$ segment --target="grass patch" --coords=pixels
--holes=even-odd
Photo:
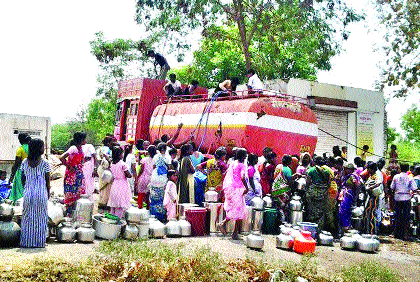
[[[64,281],[100,281],[100,272],[94,263],[88,260],[88,261],[81,263],[71,263],[56,259],[42,259],[36,258],[36,259],[19,264],[13,265],[11,269],[2,269],[0,272],[0,281],[19,281],[26,282],[32,281]]]
[[[403,277],[401,277],[387,267],[377,262],[371,261],[364,261],[364,262],[357,264],[347,268],[342,271],[342,277],[344,281],[349,282],[363,282],[367,281],[372,282],[384,282],[401,281]]]
[[[371,282],[386,282],[402,280],[392,271],[379,263],[371,262],[363,262],[344,269],[335,275],[319,273],[320,268],[312,255],[302,256],[301,262],[279,262],[274,259],[269,262],[257,261],[249,258],[245,259],[225,260],[218,254],[206,247],[192,248],[182,244],[166,244],[156,240],[130,242],[121,240],[115,241],[105,241],[100,244],[97,254],[82,262],[72,263],[56,259],[38,258],[13,265],[11,269],[0,265],[0,281],[105,281],[128,282],[135,281],[144,282],[148,281],[189,282],[218,282],[244,282],[248,281],[259,282],[273,282],[282,281],[295,282],[300,277],[312,282]]]

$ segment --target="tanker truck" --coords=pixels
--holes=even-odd
[[[236,147],[244,147],[250,152],[260,155],[265,146],[271,147],[278,155],[308,152],[313,154],[317,141],[318,131],[316,114],[308,107],[306,99],[294,97],[283,94],[266,91],[250,94],[246,93],[232,94],[226,97],[217,97],[209,98],[207,89],[201,88],[196,95],[187,97],[176,97],[168,99],[163,91],[164,81],[142,78],[134,80],[122,82],[119,87],[119,95],[115,129],[114,134],[117,140],[126,141],[130,139],[147,139],[151,141],[158,139],[164,134],[171,136],[176,132],[179,123],[183,124],[178,140],[186,140],[193,136],[196,144],[203,152],[213,153],[218,147],[223,146],[229,149]]]

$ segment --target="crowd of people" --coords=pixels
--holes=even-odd
[[[161,222],[177,218],[177,205],[181,203],[193,203],[203,205],[204,194],[209,188],[220,192],[226,215],[224,220],[218,223],[217,227],[222,233],[226,233],[226,223],[231,220],[236,221],[232,237],[237,240],[243,218],[246,216],[246,205],[250,205],[253,198],[270,195],[282,221],[290,221],[289,201],[293,195],[300,195],[304,206],[304,220],[317,223],[320,229],[331,231],[337,238],[352,227],[352,211],[357,206],[364,206],[362,232],[377,235],[385,211],[395,211],[395,238],[409,240],[408,226],[411,198],[420,185],[420,166],[397,162],[396,146],[392,148],[390,161],[387,167],[384,159],[375,162],[363,160],[360,155],[351,162],[347,160],[346,148],[333,147],[333,155],[324,154],[320,156],[303,153],[299,155],[284,155],[280,158],[269,146],[264,149],[261,156],[248,152],[243,148],[219,148],[211,155],[201,153],[190,139],[175,146],[176,138],[183,124],[172,138],[165,135],[152,143],[142,140],[131,140],[123,145],[110,135],[104,138],[102,147],[95,150],[92,145],[86,143],[86,134],[79,132],[75,133],[69,149],[59,158],[66,167],[64,179],[64,203],[70,216],[77,201],[83,193],[92,199],[93,193],[99,193],[99,208],[121,218],[136,198],[138,207],[147,209]],[[44,247],[47,224],[47,202],[50,192],[50,166],[42,157],[45,145],[41,139],[31,139],[27,134],[19,134],[21,146],[17,151],[15,164],[8,182],[10,189],[9,197],[13,202],[23,197],[23,207],[21,247]],[[204,185],[197,185],[197,174],[205,175]],[[297,184],[303,180],[306,184],[303,189]],[[7,182],[4,173],[0,173],[3,182]],[[99,178],[99,185],[95,186],[95,177]]]

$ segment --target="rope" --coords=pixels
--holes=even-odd
[[[217,98],[221,92],[217,92],[211,99],[210,103],[206,111],[207,115],[206,121],[205,130],[203,137],[201,139],[200,146],[199,144],[198,150],[200,150],[202,145],[203,145],[205,139],[207,134],[208,126],[208,122],[210,111],[214,102]]]
[[[357,149],[363,150],[363,148],[358,147],[358,146],[351,143],[341,138],[330,133],[326,131],[321,129],[322,128],[318,128],[318,130],[334,138],[346,143],[347,144],[352,146],[356,148]],[[373,153],[369,151],[367,151],[367,153],[373,156],[378,156],[376,157],[387,159],[385,160],[390,160],[391,158],[385,156],[381,156]],[[415,162],[406,160],[398,159],[397,160],[397,161],[409,163],[417,163]]]

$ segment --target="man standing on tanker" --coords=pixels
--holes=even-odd
[[[156,71],[156,65],[159,64],[160,68],[160,73],[157,77],[157,79],[164,80],[162,79],[166,79],[167,72],[170,70],[170,67],[167,61],[161,54],[157,53],[156,54],[153,50],[149,50],[148,52],[148,56],[155,59],[154,63],[155,69]]]

